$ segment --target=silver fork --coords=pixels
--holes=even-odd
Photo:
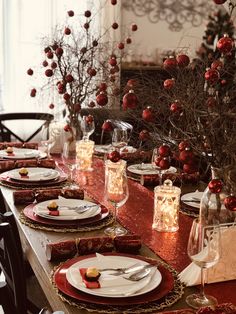
[[[59,206],[59,209],[68,209],[76,211],[78,213],[82,213],[94,207],[98,207],[99,205],[97,204],[93,204],[95,205],[83,205],[71,207],[69,206]]]
[[[146,268],[139,271],[133,274],[128,277],[125,277],[123,276],[124,279],[132,281],[139,281],[143,279],[149,275],[151,271],[151,269],[155,267],[154,265],[147,265],[150,267],[146,267]]]

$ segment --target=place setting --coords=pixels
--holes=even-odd
[[[180,209],[182,213],[187,214],[191,216],[196,217],[199,215],[200,205],[201,199],[204,193],[197,190],[196,191],[188,193],[182,195],[180,199],[181,200],[181,204]]]
[[[0,159],[5,159],[14,160],[21,159],[21,160],[25,159],[40,158],[40,159],[48,157],[47,156],[47,154],[36,149],[24,148],[8,146],[6,149],[0,150]]]

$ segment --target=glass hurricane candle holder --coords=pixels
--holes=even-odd
[[[158,231],[165,232],[176,232],[179,228],[178,220],[179,216],[180,197],[181,189],[177,187],[172,185],[172,180],[165,180],[163,185],[155,187],[154,192],[154,212],[153,223],[152,228]]]
[[[79,170],[86,171],[92,171],[92,160],[94,149],[94,141],[88,140],[81,140],[77,142],[76,147],[76,157],[77,167]]]

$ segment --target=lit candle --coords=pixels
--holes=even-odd
[[[79,170],[88,171],[94,170],[92,168],[92,160],[94,149],[94,141],[88,140],[81,140],[77,142],[76,147],[76,157],[77,165]]]
[[[124,172],[126,168],[126,161],[122,160],[119,161],[115,163],[109,160],[106,160],[105,165],[105,173],[108,189],[108,193],[113,194],[122,194],[123,192],[123,184]]]
[[[179,230],[178,220],[179,216],[180,196],[181,191],[180,188],[173,186],[171,180],[165,180],[164,185],[159,186],[155,187],[154,192],[154,212],[153,223],[152,228],[158,231],[169,232],[173,232]]]

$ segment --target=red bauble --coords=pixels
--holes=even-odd
[[[50,109],[54,109],[55,106],[52,102],[49,106]]]
[[[57,64],[54,60],[51,64],[51,68],[53,69],[57,68]]]
[[[106,91],[107,87],[107,84],[105,82],[101,82],[103,83],[100,83],[99,88],[100,91]]]
[[[173,113],[181,113],[182,111],[182,105],[176,100],[175,102],[170,105],[170,111]]]
[[[112,57],[109,61],[109,63],[112,67],[113,66],[117,65],[117,61],[116,58]]]
[[[35,97],[36,96],[36,92],[37,92],[35,88],[33,88],[30,93],[31,98],[32,97]]]
[[[147,122],[154,122],[155,120],[154,114],[152,109],[151,107],[147,107],[147,108],[143,110],[142,114],[142,118]]]
[[[33,75],[33,71],[30,67],[27,71],[27,74],[31,76]]]
[[[67,12],[67,13],[69,17],[73,17],[74,15],[74,11],[70,10]]]
[[[139,139],[142,141],[147,141],[150,137],[150,135],[148,131],[146,130],[142,130],[139,134]]]
[[[88,22],[84,23],[83,27],[87,30],[87,28],[88,30],[90,26]]]
[[[119,26],[118,23],[114,22],[112,25],[113,30],[114,29],[118,29]]]
[[[104,106],[108,103],[108,99],[107,95],[103,92],[100,92],[99,95],[96,96],[96,101],[99,106]]]
[[[81,107],[80,103],[76,103],[74,106],[75,113],[76,112],[80,112],[81,108]]]
[[[94,121],[94,117],[92,115],[88,115],[87,117],[86,115],[85,121],[89,124],[90,124]]]
[[[158,168],[160,163],[160,162],[162,159],[163,158],[159,156],[155,158],[154,161],[155,164]]]
[[[170,155],[171,151],[169,146],[165,144],[161,145],[158,149],[158,152],[161,157],[166,157]]]
[[[88,105],[89,108],[94,108],[96,105],[94,101],[90,101],[90,103]]]
[[[58,57],[62,56],[63,52],[63,49],[60,47],[58,47],[55,52]]]
[[[219,39],[217,43],[217,47],[220,52],[224,54],[226,54],[230,53],[233,48],[234,44],[234,43],[233,39],[229,37],[226,34],[225,36]]]
[[[189,57],[187,55],[183,54],[179,55],[178,55],[176,59],[177,63],[179,67],[187,67],[189,65],[190,61]]]
[[[220,77],[220,75],[218,71],[214,69],[208,69],[205,73],[205,79],[211,84],[215,84],[219,81]]]
[[[211,68],[214,69],[218,70],[218,71],[222,70],[222,69],[224,66],[223,62],[219,60],[214,60],[211,65]]]
[[[160,169],[165,170],[170,168],[170,162],[168,158],[164,158],[162,159],[161,159],[158,165],[160,168]]]
[[[48,63],[45,59],[42,63],[43,66],[46,67],[48,66]]]
[[[58,44],[55,42],[52,46],[52,48],[54,51],[58,48]]]
[[[51,69],[47,69],[45,72],[45,74],[48,78],[49,77],[53,76],[53,71]]]
[[[208,185],[209,190],[213,193],[220,193],[222,190],[223,186],[223,182],[221,180],[217,179],[214,179],[210,181]]]
[[[71,131],[71,129],[70,124],[69,126],[68,124],[64,126],[64,131],[67,132]]]
[[[177,65],[177,61],[175,57],[171,56],[169,57],[164,61],[163,65],[164,69],[169,70],[171,70],[176,69]]]
[[[113,131],[113,126],[110,120],[106,120],[103,124],[102,126],[102,130],[105,132],[109,132]]]
[[[188,174],[191,174],[196,172],[197,170],[195,165],[193,164],[184,164],[183,167],[183,171]]]
[[[131,38],[129,36],[127,39],[126,37],[126,42],[127,44],[131,44],[132,42]]]
[[[171,79],[166,79],[164,82],[164,88],[168,90],[173,88],[175,84],[175,79],[173,78]]]
[[[111,0],[111,4],[114,5],[118,4],[117,3],[117,0]]]
[[[70,35],[71,33],[71,32],[70,28],[66,27],[64,31],[64,32],[66,35]]]
[[[117,47],[121,50],[124,49],[125,46],[124,43],[120,42]]]
[[[134,92],[135,91],[131,90],[123,96],[123,102],[122,106],[124,110],[131,109],[135,109],[137,107],[138,101],[137,97]]]
[[[51,49],[50,47],[45,47],[44,50],[45,53],[47,53],[52,50]]]
[[[53,59],[54,54],[52,53],[54,52],[50,51],[47,53],[47,58],[49,59]]]
[[[224,204],[226,208],[227,209],[232,211],[236,211],[236,196],[231,195],[227,197],[224,200]]]
[[[121,159],[121,156],[119,152],[117,151],[113,151],[111,152],[107,155],[107,159],[109,159],[111,161],[116,163],[117,162]]]
[[[181,151],[179,155],[179,160],[185,163],[191,163],[193,159],[194,155],[192,151],[188,149],[184,149],[186,150]]]
[[[217,104],[217,99],[215,97],[211,96],[209,97],[208,97],[206,101],[206,105],[211,108],[211,107],[215,107]]]
[[[131,88],[132,88],[138,85],[138,81],[135,79],[130,79],[128,80],[126,85]]]
[[[223,4],[228,0],[213,0],[215,4],[219,5]]]
[[[68,101],[70,99],[71,95],[67,93],[66,92],[63,96],[64,100]]]
[[[92,42],[93,46],[94,47],[98,46],[98,42],[99,41],[95,40]]]
[[[67,83],[70,83],[74,81],[74,79],[72,75],[71,74],[67,74],[69,75],[66,75],[65,80]]]
[[[183,151],[187,148],[190,148],[190,145],[188,141],[184,140],[185,141],[181,141],[178,146],[179,151]]]
[[[132,32],[133,31],[137,31],[138,27],[137,24],[132,24],[131,27]]]
[[[84,12],[84,16],[86,17],[90,17],[91,15],[91,11],[87,10]]]
[[[94,68],[90,68],[92,69],[88,69],[88,74],[91,76],[96,76],[97,72]]]
[[[87,48],[86,47],[82,47],[80,51],[83,55],[84,54],[87,52]]]

